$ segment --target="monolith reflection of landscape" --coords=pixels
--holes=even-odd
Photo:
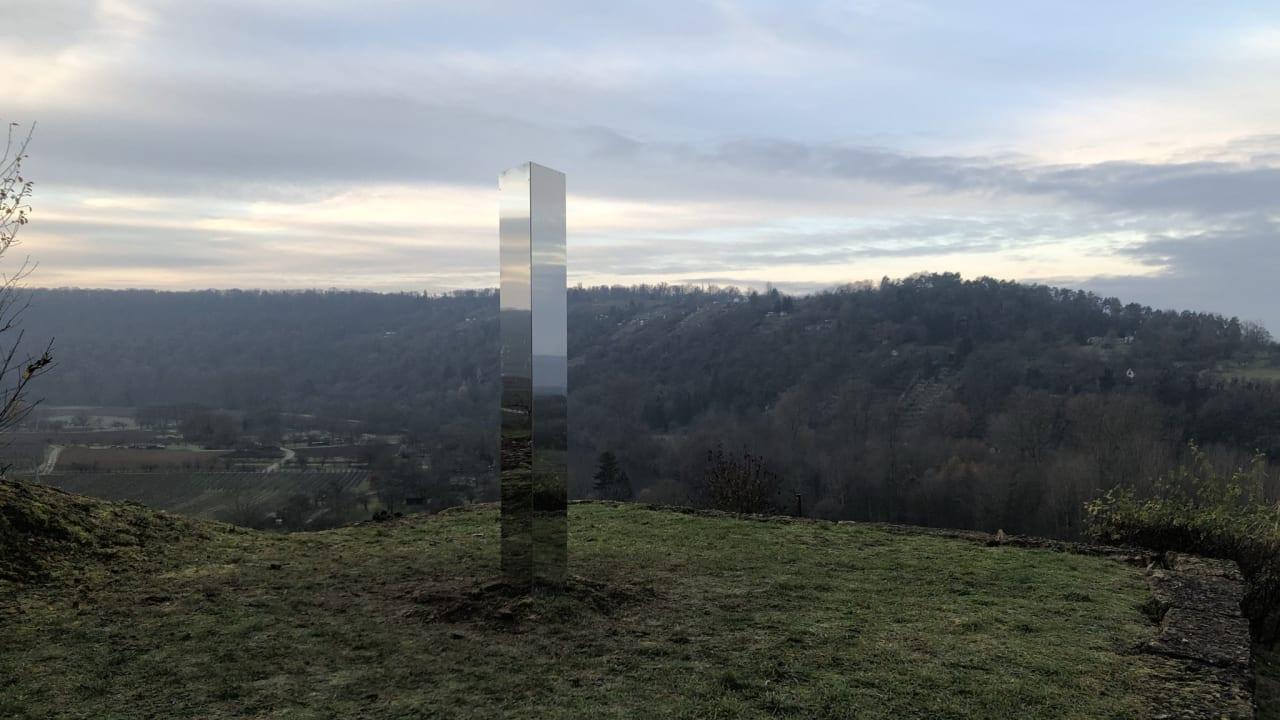
[[[564,584],[566,565],[567,443],[566,414],[567,366],[567,336],[565,175],[534,163],[525,163],[500,175],[500,319],[502,387],[501,440],[501,563],[506,581],[515,588],[558,587]]]

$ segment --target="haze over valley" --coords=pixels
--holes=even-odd
[[[1280,416],[1274,411],[1280,352],[1263,326],[1211,314],[1160,311],[1084,292],[946,275],[926,275],[808,296],[677,287],[579,288],[570,292],[570,491],[573,497],[617,497],[618,489],[596,487],[598,459],[609,452],[629,479],[624,498],[694,506],[709,502],[703,478],[707,453],[718,450],[757,457],[776,476],[763,508],[836,519],[878,520],[1075,538],[1081,535],[1084,503],[1119,485],[1149,490],[1199,446],[1224,468],[1249,464],[1255,451],[1280,460]],[[17,437],[25,452],[17,468],[45,464],[45,479],[92,494],[98,481],[111,492],[175,507],[190,499],[159,495],[149,484],[175,487],[173,477],[189,471],[274,471],[236,482],[282,482],[284,471],[348,470],[343,508],[319,513],[323,482],[306,479],[299,493],[312,495],[309,525],[327,525],[385,510],[403,510],[406,497],[428,508],[497,498],[497,295],[491,290],[438,296],[341,292],[192,292],[36,290],[26,322],[58,337],[59,367],[43,392],[46,404]],[[260,525],[287,513],[288,488],[262,496],[259,506],[238,509],[226,490],[205,508],[209,516]],[[74,447],[120,444],[201,449],[229,459],[192,467],[189,456],[166,460],[174,451]],[[1275,470],[1266,469],[1267,494],[1280,490]],[[164,470],[154,477],[109,475],[125,471]],[[67,446],[56,463],[48,464],[50,444]],[[129,431],[128,443],[92,431]]]

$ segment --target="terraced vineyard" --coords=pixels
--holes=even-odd
[[[40,477],[42,483],[80,494],[111,500],[128,500],[194,517],[223,520],[237,508],[260,508],[266,513],[282,507],[292,496],[301,495],[313,498],[337,488],[354,499],[369,493],[367,470],[345,470],[336,472],[313,471],[291,472],[156,472],[56,473]]]

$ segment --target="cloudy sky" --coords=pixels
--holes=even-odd
[[[38,123],[27,172],[39,183],[22,250],[40,262],[35,285],[95,287],[333,287],[434,290],[497,285],[496,177],[506,167],[532,159],[568,173],[571,282],[590,284],[664,281],[777,286],[796,291],[922,271],[948,271],[1087,287],[1163,306],[1215,310],[1280,327],[1280,8],[1275,2],[898,1],[665,2],[361,0],[41,0],[9,13],[0,28],[0,62],[7,71],[0,120]]]

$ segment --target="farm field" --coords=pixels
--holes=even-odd
[[[1280,367],[1272,363],[1269,359],[1260,358],[1252,360],[1224,362],[1218,364],[1215,374],[1225,379],[1236,379],[1244,381],[1280,382]]]
[[[36,408],[33,419],[38,419],[41,423],[54,422],[73,424],[86,424],[92,427],[124,429],[132,429],[137,427],[135,408],[126,406],[69,406],[42,405]]]
[[[304,495],[310,498],[337,488],[354,499],[365,497],[368,492],[368,472],[358,470],[333,472],[150,472],[58,473],[41,477],[42,483],[72,492],[108,500],[126,500],[198,518],[216,520],[232,520],[235,513],[259,512],[263,514],[284,506],[295,496]]]
[[[365,452],[365,446],[348,444],[346,445],[312,446],[294,448],[297,455],[306,457],[310,460],[322,458],[331,459],[338,458],[356,460]]]
[[[74,446],[84,446],[147,445],[160,443],[161,434],[147,430],[117,430],[85,431],[43,430],[39,431],[18,431],[7,434],[0,449],[0,464],[12,464],[14,470],[23,473],[30,472],[44,457],[50,445],[58,445],[67,448]]]
[[[362,465],[367,461],[366,455],[368,451],[366,446],[347,444],[343,445],[301,447],[293,448],[296,456],[295,462],[305,466],[310,469],[336,469],[342,467],[349,468]]]
[[[37,442],[67,445],[96,445],[100,446],[142,444],[158,443],[163,434],[152,430],[136,429],[88,430],[65,430],[18,431],[10,434],[8,439],[18,442],[33,443]]]
[[[228,451],[156,448],[130,448],[70,446],[61,450],[55,470],[66,472],[96,472],[133,471],[148,472],[178,470],[205,470],[228,469],[221,459],[230,454]]]

